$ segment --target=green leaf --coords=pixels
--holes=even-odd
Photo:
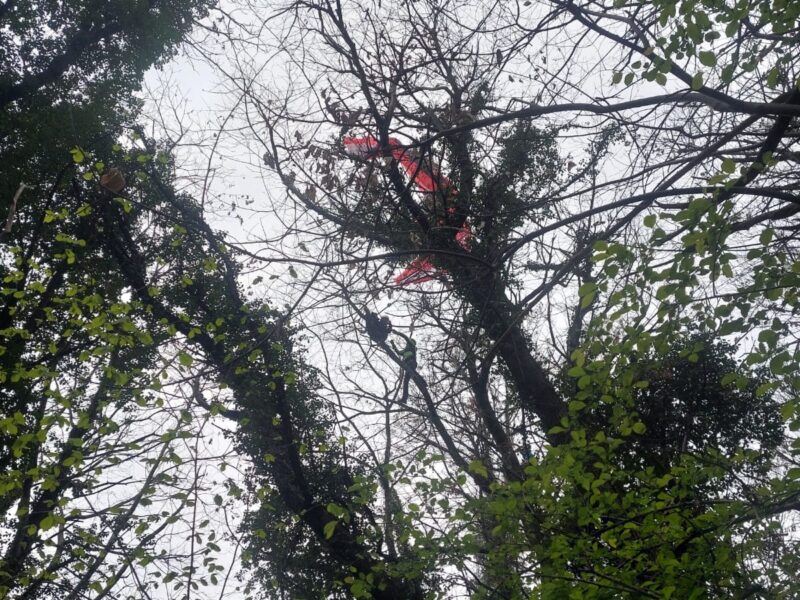
[[[581,299],[581,307],[584,308],[588,307],[593,301],[595,297],[597,288],[598,287],[596,282],[587,282],[579,287],[578,294]]]
[[[591,305],[595,298],[596,294],[596,292],[590,292],[592,293],[588,294],[582,298],[581,303],[581,308],[586,308]]]
[[[774,348],[778,341],[778,333],[770,329],[765,329],[760,332],[758,336],[758,340],[768,345],[769,347]]]
[[[773,67],[769,72],[766,79],[767,85],[770,89],[776,88],[778,84],[779,71],[777,67]]]
[[[773,383],[767,382],[768,383],[763,383],[756,388],[755,393],[756,397],[760,398],[767,394],[767,393],[771,391],[774,386]]]
[[[77,163],[82,163],[85,159],[85,155],[83,151],[78,147],[74,147],[74,148],[70,150],[70,153],[74,162]]]
[[[787,352],[783,352],[773,357],[770,361],[769,367],[773,374],[778,375],[782,375],[785,371],[785,364],[790,360],[790,356]]]
[[[323,531],[324,535],[326,539],[331,539],[333,536],[336,528],[338,524],[338,521],[334,520],[325,524]]]
[[[573,412],[577,412],[581,410],[586,406],[585,402],[578,400],[574,400],[570,401],[568,406],[570,411]]]
[[[686,27],[686,31],[691,39],[695,44],[699,44],[702,40],[702,36],[699,28],[695,22],[689,22]]]
[[[41,531],[45,531],[52,528],[56,526],[56,520],[54,515],[49,514],[41,521],[39,527]]]
[[[656,292],[656,299],[662,301],[674,294],[675,288],[674,284],[668,284],[658,288]]]
[[[707,67],[712,67],[716,66],[717,62],[716,56],[713,52],[707,51],[701,51],[698,55],[699,60],[701,64]]]
[[[693,77],[691,83],[691,88],[694,90],[698,90],[702,88],[704,84],[704,81],[702,73],[696,73]]]
[[[475,459],[470,462],[468,466],[468,470],[472,473],[484,477],[488,477],[488,471],[485,465],[479,460]]]
[[[580,377],[586,374],[584,369],[582,367],[578,366],[574,366],[567,371],[567,375],[571,377]]]
[[[733,174],[736,169],[736,164],[733,160],[729,158],[725,158],[722,163],[721,168],[724,173],[729,174]]]
[[[193,364],[193,360],[192,356],[182,350],[178,355],[178,360],[181,365],[185,367],[189,367]]]
[[[178,577],[178,573],[173,571],[166,574],[162,580],[162,583],[167,584],[171,582],[177,578]]]

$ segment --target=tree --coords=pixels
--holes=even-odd
[[[468,590],[478,597],[727,597],[744,590],[751,594],[788,594],[790,574],[761,560],[779,522],[798,508],[794,477],[781,481],[781,470],[796,468],[794,459],[779,451],[778,405],[784,424],[795,419],[794,339],[796,178],[792,167],[797,103],[794,20],[761,5],[728,7],[681,3],[523,3],[500,6],[431,1],[410,3],[298,2],[286,10],[293,20],[283,29],[229,27],[228,41],[238,50],[228,89],[242,101],[243,145],[257,146],[266,172],[278,176],[289,193],[264,207],[288,219],[282,253],[274,243],[251,255],[254,264],[292,264],[312,323],[315,305],[327,307],[314,331],[326,353],[357,351],[345,367],[323,362],[323,378],[359,444],[350,451],[369,463],[384,494],[387,528],[419,550],[421,563],[438,575],[440,590]],[[679,405],[693,403],[691,389],[671,387],[656,375],[680,353],[689,365],[713,363],[714,383],[695,416],[711,430],[694,441],[708,452],[661,456],[645,450],[669,415],[654,416],[653,403],[675,393]],[[361,327],[366,310],[390,317],[394,328],[387,343],[371,343]],[[273,57],[276,46],[303,77],[282,89],[260,75],[279,65]],[[754,413],[727,409],[724,421],[714,407],[719,401],[744,405],[764,402],[764,431],[746,428]],[[414,286],[393,279],[408,265],[437,280]],[[404,160],[440,183],[433,193],[417,182]],[[755,474],[749,457],[760,439],[768,470]],[[416,342],[414,366],[404,362],[400,332]],[[398,401],[406,375],[416,387],[407,406]],[[737,359],[716,345],[734,333]],[[796,550],[788,543],[779,551],[788,566]],[[573,382],[560,386],[558,373],[566,371]],[[367,146],[355,158],[347,143]],[[696,335],[710,340],[701,353]],[[399,474],[380,484],[384,472]]]
[[[175,358],[165,335],[147,329],[127,296],[126,283],[101,245],[104,237],[91,202],[84,202],[86,192],[111,203],[111,196],[81,174],[82,166],[89,162],[87,173],[96,173],[96,160],[77,150],[78,170],[69,169],[69,182],[52,192],[60,210],[42,208],[28,229],[22,219],[14,230],[16,244],[4,251],[4,283],[2,376],[3,547],[0,587],[3,596],[26,598],[64,595],[74,599],[92,593],[105,596],[127,572],[134,557],[144,564],[170,556],[153,556],[157,537],[192,503],[192,489],[198,485],[187,468],[182,440],[193,435],[192,407],[172,396],[175,387],[160,383]],[[126,166],[124,157],[117,152],[117,164]]]
[[[34,3],[7,0],[0,8],[0,170],[0,192],[3,214],[7,216],[16,193],[24,183],[28,190],[20,195],[14,208],[19,219],[26,219],[37,203],[32,200],[49,197],[51,188],[60,184],[58,175],[72,163],[66,152],[73,147],[109,150],[121,131],[121,126],[133,124],[140,103],[133,95],[140,88],[144,73],[154,65],[162,64],[171,57],[196,20],[202,18],[213,3],[209,0],[187,0],[176,2],[149,0],[141,2],[82,0],[66,3],[54,0]]]
[[[197,481],[164,468],[164,458],[180,466],[186,462],[171,446],[174,441],[201,435],[191,427],[195,407],[178,407],[175,422],[161,412],[165,362],[185,371],[194,363],[191,353],[175,349],[173,335],[196,338],[209,366],[234,393],[237,411],[206,403],[199,391],[190,397],[211,417],[221,411],[242,426],[241,449],[252,456],[258,476],[270,474],[292,518],[300,517],[343,568],[356,565],[387,598],[415,596],[400,577],[370,568],[376,558],[361,550],[357,532],[370,527],[357,512],[337,507],[336,500],[348,504],[354,479],[325,454],[336,456],[335,443],[323,451],[325,417],[295,375],[285,327],[271,309],[246,304],[238,294],[235,263],[228,257],[192,199],[173,192],[169,148],[142,145],[139,133],[126,143],[118,137],[136,104],[128,98],[146,68],[170,52],[207,3],[150,4],[60,6],[23,8],[7,2],[1,15],[8,21],[3,101],[10,149],[13,127],[30,148],[9,165],[17,179],[38,181],[47,193],[42,202],[17,207],[18,193],[9,204],[6,264],[4,381],[10,389],[4,412],[6,477],[4,526],[10,535],[4,547],[0,588],[4,596],[37,597],[67,589],[71,598],[90,592],[109,595],[127,570],[174,559],[158,553],[154,540],[189,509],[197,510]],[[43,142],[38,128],[49,114],[80,110],[68,93],[78,86],[91,103],[83,113],[90,127],[77,131],[72,117],[66,145],[58,130],[46,130]],[[205,581],[191,551],[181,571],[163,570],[161,579],[194,589]],[[121,491],[99,476],[120,463],[133,470],[138,459],[147,470],[138,488],[131,478]],[[127,188],[105,184],[110,165],[126,175]],[[38,42],[52,53],[35,54],[34,65],[23,59],[28,47]],[[60,166],[52,148],[72,149],[68,164]],[[217,566],[205,550],[203,565],[213,583]],[[166,498],[179,500],[177,510],[163,512]],[[305,446],[316,449],[308,460],[300,458]],[[191,548],[200,536],[192,519]],[[209,319],[187,325],[186,314]],[[139,510],[155,503],[162,515]],[[134,580],[144,593],[154,582]],[[87,491],[94,485],[102,490],[90,500]],[[164,487],[179,487],[171,496],[162,496]],[[144,410],[141,416],[130,408],[133,401]],[[36,411],[28,412],[33,397],[39,402]],[[60,27],[51,38],[45,28]],[[148,286],[153,270],[161,274]],[[259,363],[252,370],[239,363]],[[306,470],[316,474],[310,485]]]
[[[428,0],[414,3],[297,2],[282,10],[290,19],[265,23],[261,8],[247,1],[205,28],[232,47],[231,65],[195,46],[223,69],[231,96],[234,138],[288,194],[233,209],[252,220],[262,211],[281,217],[279,236],[238,242],[216,229],[207,199],[178,189],[172,146],[138,132],[114,147],[77,147],[53,194],[57,202],[14,223],[15,244],[4,257],[8,303],[4,371],[16,410],[3,419],[8,459],[4,584],[12,595],[150,593],[160,584],[191,594],[218,573],[211,540],[196,522],[197,506],[227,507],[222,495],[207,498],[198,471],[204,423],[220,424],[248,465],[244,481],[229,482],[230,496],[247,502],[245,559],[253,574],[245,594],[272,597],[408,599],[468,595],[474,598],[679,598],[788,597],[796,592],[797,544],[787,534],[798,505],[795,317],[797,308],[795,129],[795,19],[764,5],[533,3],[505,5]],[[122,503],[85,514],[79,495],[118,453],[126,462],[139,455],[148,468]],[[190,549],[161,556],[155,537],[182,521]],[[128,175],[128,188],[114,195],[95,183],[111,164]],[[274,74],[276,47],[296,70],[284,90]],[[60,361],[47,371],[37,366],[47,351]],[[44,574],[63,562],[68,571],[53,582]],[[29,398],[43,399],[43,409],[28,415]],[[729,71],[697,73],[696,62]],[[187,440],[194,449],[173,454],[176,443]],[[404,269],[426,281],[407,282]]]
[[[109,557],[144,558],[165,525],[145,534],[157,513],[148,513],[158,481],[178,495],[194,484],[181,480],[176,435],[186,429],[185,413],[157,393],[153,377],[163,340],[140,328],[141,323],[125,300],[125,284],[99,246],[101,235],[92,221],[92,205],[79,200],[83,189],[91,189],[99,198],[112,196],[97,185],[113,158],[111,148],[139,105],[132,96],[148,67],[169,57],[193,23],[210,6],[208,2],[149,3],[51,2],[23,4],[10,0],[0,6],[0,107],[0,206],[6,218],[2,236],[3,299],[0,307],[2,412],[0,463],[3,467],[0,519],[3,541],[0,559],[0,596],[27,598],[66,594],[70,599],[92,592],[105,596],[131,565]],[[104,159],[89,162],[88,146],[96,147]],[[145,412],[158,427],[143,427]],[[118,486],[120,463],[128,471]]]
[[[644,373],[648,386],[638,392],[635,402],[646,431],[634,446],[636,460],[642,461],[638,468],[650,465],[660,475],[667,473],[671,465],[685,453],[700,458],[705,457],[712,462],[717,454],[730,458],[737,452],[746,453],[738,467],[729,473],[733,480],[721,481],[723,487],[736,486],[735,478],[767,475],[762,470],[774,461],[774,453],[783,440],[783,424],[780,414],[780,406],[773,394],[756,394],[758,387],[771,381],[767,372],[754,373],[743,389],[722,384],[723,378],[737,370],[734,346],[721,341],[703,337],[682,343],[683,351],[671,350],[667,356],[661,357]],[[697,355],[689,361],[687,350],[693,350]],[[632,472],[638,467],[629,466]]]

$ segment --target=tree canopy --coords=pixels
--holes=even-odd
[[[609,599],[792,598],[798,594],[800,484],[797,320],[799,283],[797,157],[800,86],[797,57],[800,8],[788,2],[489,2],[465,0],[255,2],[6,2],[0,6],[0,214],[4,214],[0,319],[0,598],[138,598]],[[221,108],[213,130],[195,131],[162,96],[135,95],[149,67],[164,64],[180,49],[215,73]],[[222,162],[263,183],[241,195]]]

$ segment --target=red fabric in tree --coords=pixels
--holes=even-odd
[[[401,164],[410,178],[422,191],[431,193],[440,190],[448,194],[454,194],[455,190],[450,180],[431,169],[425,168],[419,159],[413,156],[411,151],[403,148],[401,143],[395,138],[389,138],[387,149],[382,151],[378,140],[370,136],[358,138],[347,137],[343,140],[346,153],[352,156],[364,159],[370,159],[382,156],[391,156]]]
[[[382,149],[378,140],[370,135],[365,137],[347,137],[343,140],[345,151],[351,156],[363,159],[373,159],[383,156],[390,156],[399,162],[406,172],[410,180],[424,193],[435,193],[439,191],[446,196],[456,195],[457,191],[448,178],[439,174],[437,169],[425,167],[420,159],[407,149],[402,148],[402,144],[396,138],[389,138],[386,149]],[[420,284],[435,279],[437,270],[428,257],[417,257],[393,280],[396,285]],[[456,241],[463,250],[469,251],[472,233],[469,223],[465,221],[461,228],[455,234]],[[456,209],[450,208],[451,214]]]
[[[427,257],[418,257],[411,262],[401,273],[394,277],[393,282],[398,285],[419,284],[436,279],[437,270]]]

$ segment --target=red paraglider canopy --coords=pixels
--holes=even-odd
[[[431,193],[439,190],[448,195],[455,194],[456,190],[449,179],[423,166],[413,151],[403,148],[400,142],[395,138],[389,138],[386,150],[382,152],[378,140],[370,136],[358,138],[347,137],[343,139],[345,150],[349,155],[364,159],[376,158],[380,156],[391,156],[403,166],[410,179],[418,186],[421,191]]]
[[[401,143],[396,138],[389,138],[386,148],[382,149],[378,140],[370,136],[357,138],[348,136],[343,140],[345,151],[351,156],[366,159],[373,159],[382,156],[391,156],[402,165],[408,176],[420,191],[427,193],[441,192],[446,196],[455,196],[457,191],[449,179],[441,175],[435,167],[427,168],[413,151],[402,147]],[[398,285],[419,284],[435,279],[437,270],[428,257],[417,257],[393,280]],[[466,220],[454,237],[461,248],[469,251],[472,232]],[[456,209],[450,208],[451,213]]]
[[[411,262],[402,272],[395,276],[393,280],[395,284],[399,285],[418,284],[433,280],[435,277],[437,270],[427,257],[418,257]]]

